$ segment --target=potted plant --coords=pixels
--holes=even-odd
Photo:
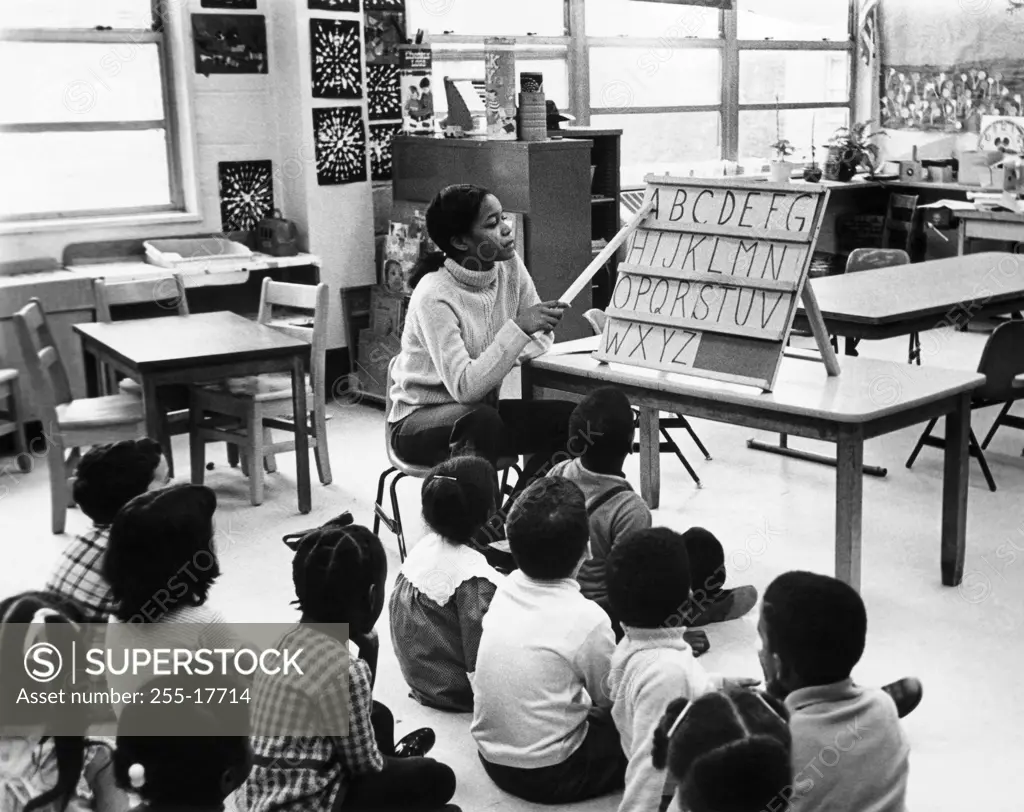
[[[888,135],[883,131],[869,131],[873,121],[855,123],[852,127],[839,127],[828,142],[829,151],[825,174],[828,180],[849,181],[860,168],[865,169],[872,178],[880,165],[880,153],[878,145],[870,140],[879,136]]]
[[[793,172],[797,168],[797,164],[786,160],[795,151],[790,141],[781,138],[771,145],[775,157],[770,162],[770,178],[772,182],[788,182]]]

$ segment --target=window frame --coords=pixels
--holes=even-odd
[[[147,29],[24,28],[0,30],[0,42],[131,44],[155,44],[157,48],[164,118],[143,121],[115,121],[0,124],[0,133],[67,132],[120,132],[153,128],[156,124],[165,131],[169,201],[166,205],[35,212],[0,217],[0,234],[34,232],[74,227],[201,222],[195,166],[196,147],[191,104],[188,91],[187,59],[182,18],[175,2],[151,0],[154,25]]]

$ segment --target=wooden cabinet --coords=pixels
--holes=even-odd
[[[480,138],[450,139],[401,135],[394,140],[393,200],[427,204],[444,185],[470,183],[487,188],[499,197],[506,211],[523,214],[526,253],[523,257],[543,301],[560,297],[591,260],[592,214],[590,170],[592,144],[589,140],[559,139],[536,142],[490,141]],[[556,332],[556,340],[568,340],[592,334],[582,314],[593,305],[589,289],[576,299]]]

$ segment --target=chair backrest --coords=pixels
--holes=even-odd
[[[179,273],[157,279],[121,281],[98,278],[94,282],[97,321],[108,323],[112,321],[110,308],[114,306],[145,303],[155,303],[182,316],[190,315],[184,284]]]
[[[384,412],[386,425],[392,409],[393,403],[391,395],[391,391],[393,378],[392,375],[393,367],[399,356],[397,355],[390,359],[388,364],[385,385],[385,410]]]
[[[857,248],[852,251],[848,257],[845,269],[845,273],[850,273],[881,268],[910,264],[910,256],[906,251],[901,249]]]
[[[258,321],[291,336],[307,341],[311,344],[311,355],[310,374],[312,388],[317,397],[325,398],[327,328],[328,324],[329,288],[326,283],[311,285],[276,282],[265,277],[262,288]],[[273,307],[286,308],[291,311],[299,311],[312,314],[312,322],[299,320],[291,316],[286,320],[274,318]]]
[[[908,252],[911,250],[911,244],[915,225],[918,196],[898,194],[890,194],[888,206],[883,225],[882,238],[882,248],[898,248]]]
[[[974,395],[975,399],[982,399],[996,401],[1006,401],[1024,395],[1024,390],[1013,386],[1015,377],[1024,373],[1024,322],[1015,320],[1001,324],[993,331],[985,345],[979,362],[978,371],[986,376],[986,382]]]
[[[47,425],[54,426],[56,422],[56,406],[72,401],[73,397],[67,372],[51,330],[42,303],[35,297],[13,316],[17,338],[32,387]]]
[[[591,327],[595,335],[602,335],[607,321],[607,315],[604,311],[597,308],[592,308],[583,313],[584,317]]]

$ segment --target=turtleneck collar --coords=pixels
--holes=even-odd
[[[490,286],[497,280],[498,270],[497,262],[490,270],[484,271],[469,270],[447,256],[443,265],[454,279],[465,286],[476,289],[482,289]]]

